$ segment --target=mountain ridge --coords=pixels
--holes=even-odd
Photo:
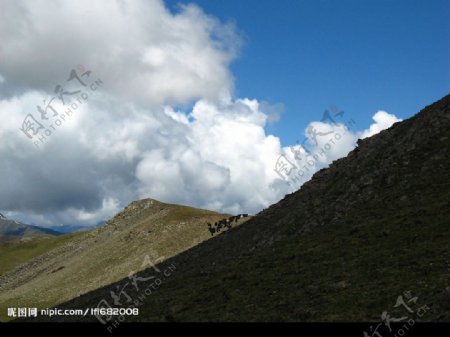
[[[399,295],[411,291],[430,308],[426,316],[417,320],[434,321],[450,321],[449,237],[450,199],[450,147],[448,142],[450,123],[450,94],[424,109],[412,118],[396,124],[374,136],[358,142],[358,147],[346,157],[332,163],[329,168],[319,171],[299,190],[261,212],[242,226],[235,228],[169,259],[157,266],[162,269],[172,264],[177,265],[177,272],[140,306],[141,316],[128,318],[134,321],[359,321],[377,321],[385,310],[401,315],[400,309],[392,309]],[[102,299],[108,299],[111,290],[126,281],[122,280],[78,297],[57,307],[72,308],[96,307]],[[153,275],[153,270],[149,268],[135,275],[144,278]],[[132,298],[138,298],[140,293],[130,288],[128,295]],[[52,320],[72,320],[67,318],[56,318]]]
[[[0,237],[27,237],[44,236],[48,236],[61,235],[61,233],[52,229],[32,225],[28,225],[9,219],[0,213]]]
[[[61,241],[55,242],[55,247],[27,261],[5,271],[0,277],[0,319],[5,320],[6,307],[19,305],[28,306],[47,307],[75,297],[120,279],[142,269],[143,261],[149,259],[163,261],[210,238],[207,223],[221,220],[229,215],[201,209],[164,203],[151,199],[143,199],[131,203],[108,221],[101,227],[84,232],[61,236]],[[246,221],[241,219],[237,226]]]

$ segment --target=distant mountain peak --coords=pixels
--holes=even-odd
[[[41,236],[56,235],[60,235],[60,233],[51,229],[31,225],[23,224],[23,223],[8,219],[4,215],[0,213],[0,237],[20,237]]]

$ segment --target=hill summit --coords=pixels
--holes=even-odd
[[[318,172],[296,192],[260,213],[245,223],[163,262],[158,267],[162,270],[173,264],[181,267],[166,282],[140,305],[140,315],[129,320],[148,321],[381,321],[382,313],[386,312],[393,317],[407,317],[422,321],[450,321],[450,200],[450,96],[446,96],[408,120],[398,123],[376,135],[358,142],[358,147],[345,158],[336,161],[327,168]],[[102,299],[110,299],[110,291],[125,283],[125,279],[84,295],[57,307],[78,308],[96,307]],[[153,268],[148,268],[135,276],[142,278],[154,276]],[[398,298],[411,300],[409,310],[397,304]],[[130,298],[139,298],[140,293],[131,289],[126,292]],[[414,312],[425,305],[428,310],[420,318]]]
[[[13,271],[0,280],[0,303],[17,305],[22,299],[31,298],[37,303],[65,308],[83,309],[101,306],[127,307],[131,304],[139,307],[139,316],[127,316],[126,321],[361,321],[382,322],[384,316],[421,321],[450,321],[450,95],[429,106],[413,117],[358,143],[358,147],[345,158],[333,162],[329,167],[318,172],[298,190],[244,223],[214,237],[188,245],[179,245],[197,225],[203,235],[206,223],[213,221],[213,214],[198,219],[198,212],[173,205],[162,221],[156,215],[165,213],[167,206],[145,201],[133,203],[124,213],[120,213],[105,226],[83,238],[82,242],[97,239],[99,243],[93,252],[75,252],[72,259],[52,260],[52,268],[64,263],[66,268],[59,272],[33,270],[33,280],[21,286],[7,281],[14,280]],[[143,244],[161,251],[168,249],[173,253],[156,265],[157,269],[148,267],[132,275],[128,274],[132,259],[141,257]],[[114,292],[130,283],[130,279],[151,280],[125,290],[127,300],[118,304],[114,300]],[[158,271],[172,271],[148,297],[147,292]],[[52,321],[88,320],[97,321],[95,317],[65,317],[37,318]],[[103,317],[103,324],[112,329],[121,323],[112,317]],[[145,222],[140,222],[142,210],[146,208],[153,210]],[[86,288],[89,292],[74,298],[73,288]],[[136,240],[145,236],[135,234],[155,230],[158,225],[160,229],[144,240]],[[110,249],[101,245],[115,237]],[[107,283],[106,275],[113,274],[116,281]],[[187,214],[191,214],[189,229],[184,224]],[[124,268],[121,273],[116,272],[120,261]],[[135,221],[132,227],[126,225],[127,219]],[[95,281],[94,274],[103,279],[101,283]],[[36,290],[46,298],[36,298]],[[64,294],[65,289],[71,289],[72,293]]]
[[[22,263],[8,267],[0,277],[0,320],[5,319],[6,307],[19,306],[47,307],[58,304],[126,277],[130,274],[145,268],[144,262],[150,260],[156,263],[170,258],[211,238],[207,223],[214,223],[230,216],[206,210],[160,202],[151,198],[133,202],[100,227],[91,230],[64,235],[55,240],[47,240],[39,243],[45,246],[45,252]],[[15,248],[20,251],[34,248],[24,245]],[[236,225],[240,225],[248,219],[241,219]]]

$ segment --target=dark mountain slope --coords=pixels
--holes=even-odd
[[[230,215],[190,207],[163,203],[152,199],[146,199],[133,202],[107,222],[104,226],[92,230],[59,236],[57,240],[34,240],[30,243],[9,242],[4,244],[0,243],[0,288],[0,320],[12,319],[6,316],[8,307],[25,307],[48,308],[69,300],[79,295],[125,278],[131,273],[145,269],[149,265],[145,262],[150,258],[156,263],[170,258],[193,247],[203,241],[212,238],[207,225],[228,217]],[[237,227],[249,219],[242,219],[232,224]]]
[[[139,293],[129,286],[126,290],[131,299],[143,301],[139,306],[141,314],[133,320],[148,321],[160,320],[181,321],[317,321],[330,320],[351,321],[372,320],[380,323],[381,312],[386,311],[393,317],[414,316],[401,307],[394,308],[398,297],[409,293],[418,297],[417,302],[409,305],[415,309],[422,305],[430,307],[420,319],[425,321],[450,320],[450,223],[450,144],[450,96],[447,96],[408,120],[399,123],[375,136],[359,142],[359,146],[345,158],[334,162],[329,168],[319,172],[297,192],[287,196],[243,225],[206,242],[159,265],[161,271],[173,264],[177,268],[152,295],[142,299],[145,283],[141,284]],[[125,279],[120,282],[91,292],[57,307],[95,307],[103,298],[113,305],[110,293],[118,285],[126,283]],[[138,277],[147,277],[156,273],[152,268],[140,273]]]

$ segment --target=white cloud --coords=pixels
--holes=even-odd
[[[279,172],[291,186],[291,191],[297,190],[304,183],[310,179],[314,173],[321,169],[326,167],[335,160],[346,156],[349,152],[355,148],[358,139],[366,138],[374,135],[390,127],[396,122],[402,121],[395,116],[384,111],[378,111],[373,117],[374,123],[368,129],[361,131],[357,131],[353,130],[354,125],[346,125],[341,123],[333,124],[315,121],[310,123],[305,130],[305,143],[283,148],[282,153],[281,163],[287,165],[288,172]]]
[[[90,224],[99,222],[108,217],[112,214],[117,213],[120,209],[119,205],[120,205],[119,201],[115,199],[109,198],[105,198],[107,199],[103,199],[101,208],[92,212],[88,212],[82,209],[68,209],[67,211],[68,215],[76,219],[78,223]]]
[[[391,127],[394,123],[402,121],[399,119],[394,115],[388,113],[384,111],[379,111],[373,116],[373,121],[374,119],[375,123],[371,125],[369,129],[364,131],[359,138],[363,139],[374,135],[378,133],[387,128]]]
[[[260,112],[257,101],[244,99],[224,104],[220,107],[205,101],[198,101],[191,114],[193,121],[187,126],[174,147],[168,147],[163,150],[152,151],[145,155],[137,168],[137,176],[140,182],[140,196],[150,195],[158,199],[176,201],[182,203],[190,203],[195,200],[198,206],[232,212],[245,210],[255,212],[265,205],[274,202],[286,192],[287,188],[275,190],[270,187],[273,183],[273,163],[280,151],[279,139],[266,135],[264,129],[267,116]],[[180,125],[185,125],[186,121],[181,121]]]
[[[102,78],[111,93],[122,98],[145,104],[178,103],[200,98],[215,100],[230,97],[233,85],[232,77],[228,69],[229,64],[235,55],[240,43],[232,25],[222,24],[214,18],[206,15],[195,5],[183,6],[178,14],[169,13],[162,0],[134,1],[102,0],[96,1],[84,0],[76,1],[46,0],[3,0],[0,5],[2,16],[0,23],[1,56],[0,71],[11,82],[26,88],[53,90],[56,81],[63,81],[69,68],[81,63]]]
[[[233,79],[228,66],[238,51],[240,40],[232,26],[218,21],[194,6],[185,6],[176,14],[169,12],[161,0],[135,1],[5,1],[0,2],[0,11],[5,19],[0,21],[1,56],[0,72],[9,80],[1,85],[7,89],[0,94],[0,158],[0,211],[41,225],[64,224],[76,225],[94,224],[108,217],[133,200],[147,197],[232,213],[254,213],[275,202],[294,189],[281,180],[274,170],[274,166],[281,153],[293,154],[289,148],[282,149],[278,137],[266,134],[265,127],[279,118],[283,107],[245,98],[233,98]],[[52,96],[56,84],[66,83],[70,69],[82,63],[105,83],[38,149],[19,129],[26,114],[36,112],[36,106]],[[306,176],[344,155],[353,148],[359,133],[344,130],[344,126],[312,122],[311,126],[320,133],[341,134],[339,142],[319,157]],[[376,122],[365,134],[376,132],[388,126],[395,116],[377,113],[374,117]],[[307,134],[318,152],[325,147],[329,138],[318,136],[316,146],[311,136]],[[186,114],[175,107],[193,104]],[[65,111],[59,104],[58,111]]]

